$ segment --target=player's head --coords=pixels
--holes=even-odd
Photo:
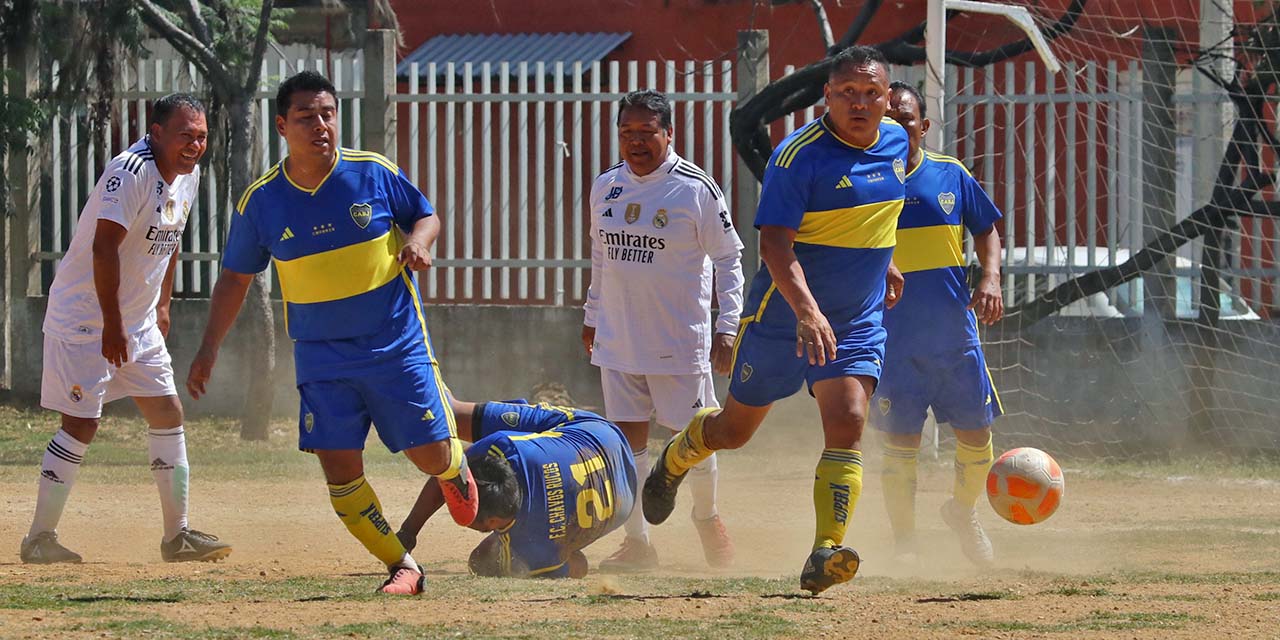
[[[665,94],[652,90],[630,92],[621,99],[617,124],[619,141],[623,156],[631,171],[639,175],[648,175],[664,162],[673,133],[672,106]]]
[[[854,46],[843,50],[833,57],[828,70],[828,77],[824,89],[828,122],[839,136],[848,142],[861,146],[871,145],[877,137],[881,118],[885,115],[888,105],[889,70],[887,61],[882,53],[873,47]]]
[[[189,94],[173,93],[160,98],[153,104],[149,124],[150,146],[157,165],[163,176],[189,174],[193,172],[207,148],[208,132],[205,107],[199,100]]]
[[[929,130],[931,123],[927,118],[926,105],[920,93],[915,87],[900,81],[896,81],[890,84],[889,93],[889,108],[887,115],[902,125],[907,132],[910,144],[910,157],[914,160],[921,146],[924,134]]]
[[[470,527],[475,530],[485,532],[501,529],[514,520],[522,500],[522,491],[514,471],[508,463],[501,457],[483,454],[468,457],[468,465],[476,482],[479,506],[476,517]]]
[[[276,98],[276,130],[288,143],[290,155],[306,158],[331,160],[338,143],[338,108],[335,88],[324,76],[314,71],[303,71],[286,79],[279,87]]]

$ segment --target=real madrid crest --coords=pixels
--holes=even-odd
[[[902,159],[898,158],[893,160],[893,168],[895,174],[901,183],[905,183],[906,172],[905,165]]]
[[[367,228],[371,221],[372,217],[372,205],[365,203],[356,203],[351,205],[349,212],[352,219],[361,229]]]
[[[639,203],[631,203],[626,206],[624,218],[627,223],[631,224],[635,222],[640,218],[641,206]]]
[[[937,199],[939,204],[946,214],[951,214],[954,208],[956,201],[956,197],[954,193],[948,192],[938,193]]]
[[[666,209],[659,209],[656,213],[653,219],[653,226],[660,229],[667,227],[668,219]]]

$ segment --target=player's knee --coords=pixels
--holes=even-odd
[[[99,419],[95,418],[81,418],[62,414],[61,429],[76,440],[85,444],[89,444],[93,439],[99,426]]]
[[[422,471],[430,475],[437,475],[446,471],[450,467],[452,453],[451,440],[446,439],[436,442],[422,445],[405,450],[405,455]]]

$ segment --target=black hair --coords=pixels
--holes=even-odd
[[[504,519],[514,518],[517,514],[522,498],[521,487],[513,469],[507,461],[497,456],[489,455],[485,452],[473,457],[468,455],[468,465],[476,481],[479,505],[476,520],[480,521],[493,517]]]
[[[672,108],[668,97],[663,93],[653,90],[643,90],[630,92],[620,100],[619,105],[618,124],[620,125],[623,112],[629,108],[641,108],[652,112],[658,115],[660,126],[665,129],[670,129],[673,124]]]
[[[206,114],[206,108],[199,100],[190,94],[182,93],[170,93],[153,102],[149,123],[162,126],[166,124],[170,117],[179,109],[186,108],[201,114]]]
[[[920,115],[922,119],[927,117],[926,103],[918,89],[914,86],[902,81],[895,81],[890,84],[889,89],[891,95],[896,92],[903,92],[907,93],[913,97],[919,107]]]
[[[866,65],[872,63],[879,64],[887,75],[888,69],[888,61],[881,51],[873,47],[862,45],[854,45],[843,50],[832,57],[830,66],[828,70],[828,79],[849,67]]]
[[[310,70],[305,70],[291,76],[282,82],[278,89],[275,102],[277,116],[286,117],[294,93],[303,92],[328,93],[336,98],[336,90],[333,84],[320,73]]]

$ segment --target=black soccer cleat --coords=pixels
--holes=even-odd
[[[645,481],[642,494],[642,506],[645,519],[651,524],[657,525],[665,522],[674,509],[678,487],[688,472],[677,475],[669,473],[666,462],[667,458],[680,435],[668,441]]]
[[[812,552],[806,561],[800,577],[800,587],[816,595],[833,586],[852,580],[860,566],[860,557],[853,549],[842,546],[818,548]]]

